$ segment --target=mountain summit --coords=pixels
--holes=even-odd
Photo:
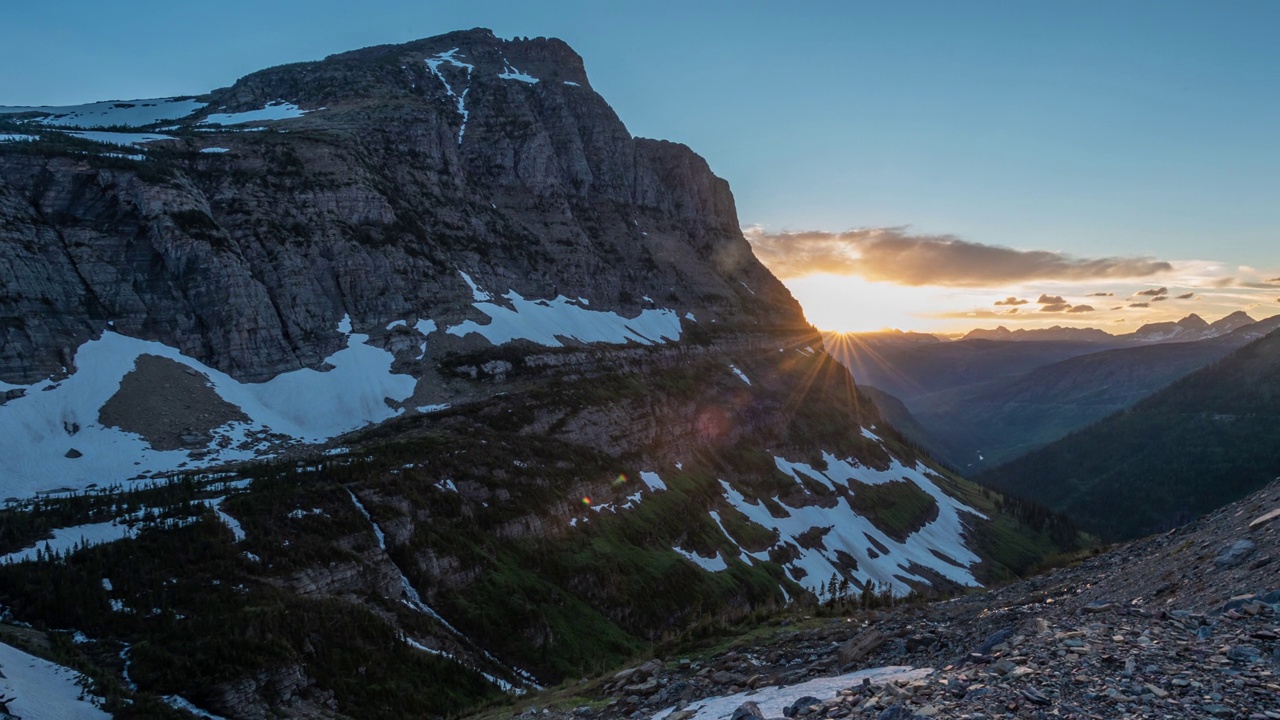
[[[591,89],[580,57],[559,39],[500,40],[487,30],[471,30],[397,46],[382,46],[262,71],[201,97],[56,108],[10,108],[1,117],[30,141],[0,143],[0,220],[7,229],[0,257],[0,369],[1,391],[23,395],[38,419],[3,434],[30,459],[18,473],[39,490],[107,475],[242,457],[263,442],[316,442],[373,421],[478,397],[455,379],[506,376],[507,360],[462,361],[466,354],[515,342],[550,348],[598,343],[652,345],[673,342],[693,332],[780,329],[807,332],[801,309],[784,287],[755,259],[740,231],[730,187],[685,145],[633,138],[605,101]],[[108,448],[130,442],[140,454],[178,453],[171,458],[142,459]],[[83,428],[81,435],[45,431],[45,425]],[[112,430],[143,436],[144,448]],[[138,394],[159,384],[170,392]]]

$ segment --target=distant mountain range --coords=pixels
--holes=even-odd
[[[1224,358],[1181,379],[1126,410],[983,475],[979,479],[993,488],[1003,488],[1068,514],[1106,539],[1126,538],[1155,531],[1237,499],[1261,487],[1280,474],[1280,443],[1276,443],[1276,429],[1280,414],[1280,332],[1275,332],[1235,350]]]
[[[1003,326],[992,329],[976,329],[963,336],[964,340],[990,340],[1016,342],[1035,341],[1069,341],[1107,343],[1152,343],[1185,342],[1214,338],[1224,335],[1257,322],[1244,311],[1236,311],[1211,324],[1193,313],[1180,320],[1146,324],[1132,333],[1117,335],[1095,328],[1079,328],[1056,326],[1048,328],[1010,330]]]
[[[1063,328],[1010,331],[979,331],[952,343],[916,334],[892,333],[827,337],[828,350],[850,369],[860,386],[874,388],[883,412],[911,439],[962,471],[973,472],[995,467],[1130,406],[1154,392],[1280,327],[1280,316],[1257,323],[1243,313],[1235,313],[1209,324],[1195,314],[1175,323],[1150,324],[1127,336],[1110,336],[1100,331]],[[901,402],[901,407],[885,398],[886,394]]]

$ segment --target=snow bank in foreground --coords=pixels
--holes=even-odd
[[[725,720],[731,717],[734,710],[748,700],[758,704],[765,717],[771,718],[782,717],[784,709],[801,697],[812,696],[824,700],[836,697],[840,691],[860,685],[865,678],[877,685],[899,680],[909,681],[924,678],[932,673],[933,669],[904,666],[890,666],[863,670],[827,678],[820,678],[789,686],[771,686],[755,691],[749,691],[727,696],[709,698],[692,703],[683,709],[695,713],[689,720]],[[662,720],[675,709],[671,708],[661,711],[653,716],[653,720]]]
[[[0,115],[39,113],[45,115],[33,121],[46,125],[81,128],[122,126],[129,127],[144,127],[160,122],[184,118],[204,108],[207,104],[191,99],[161,98],[155,99],[101,102],[71,106],[38,106],[24,107],[0,106]]]
[[[266,429],[306,443],[321,442],[369,423],[384,421],[404,411],[387,406],[387,401],[400,402],[411,396],[417,380],[391,371],[393,356],[387,351],[364,344],[369,336],[349,333],[347,347],[325,359],[333,368],[327,372],[305,369],[284,373],[265,383],[242,383],[163,344],[107,332],[100,338],[83,344],[76,353],[74,374],[59,382],[48,380],[26,387],[26,394],[0,406],[0,456],[7,458],[0,493],[22,497],[57,488],[82,488],[91,483],[103,484],[137,476],[141,472],[166,472],[183,466],[190,468],[256,457],[261,446],[248,435]],[[231,441],[226,449],[214,447],[208,457],[193,461],[185,450],[154,451],[142,437],[98,423],[99,409],[120,389],[121,382],[144,353],[169,359],[200,372],[219,396],[245,413],[251,421],[230,423],[215,430],[213,435]],[[73,448],[80,456],[66,457]],[[21,386],[4,385],[3,390]]]
[[[80,720],[109,720],[112,716],[83,698],[83,691],[76,681],[81,677],[75,671],[28,654],[0,641],[0,696],[11,696],[16,698],[8,703],[10,714],[25,720],[65,720],[69,718]]]

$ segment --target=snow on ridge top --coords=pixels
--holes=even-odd
[[[459,48],[455,48],[438,54],[425,60],[432,74],[442,82],[448,96],[455,99],[457,103],[457,111],[461,119],[461,123],[458,135],[458,144],[462,143],[469,115],[465,105],[465,97],[469,91],[469,86],[471,75],[474,69],[473,65],[459,61],[455,56]],[[439,66],[444,63],[448,63],[452,66],[465,69],[467,74],[468,87],[463,89],[462,94],[457,94],[440,71]]]
[[[128,101],[110,101],[71,106],[0,107],[0,115],[42,113],[46,117],[36,118],[31,121],[43,125],[81,128],[123,126],[130,127],[144,127],[160,122],[184,118],[206,107],[206,103],[191,99],[160,98]]]
[[[521,338],[548,347],[563,347],[562,337],[585,343],[600,342],[615,344],[635,342],[644,346],[679,340],[682,332],[679,319],[674,311],[666,309],[644,309],[635,318],[625,318],[612,311],[593,311],[582,306],[580,302],[561,296],[551,300],[527,300],[513,290],[504,295],[512,308],[490,302],[475,302],[472,306],[490,317],[490,323],[482,325],[470,319],[445,330],[448,334],[463,337],[475,332],[498,346]]]
[[[298,105],[282,100],[278,100],[269,103],[261,109],[234,113],[218,113],[212,114],[200,121],[198,125],[216,125],[220,126],[237,125],[255,122],[278,121],[298,118],[313,111],[300,109]]]
[[[38,136],[19,134],[8,134],[0,133],[0,143],[15,142],[26,142],[38,140]]]

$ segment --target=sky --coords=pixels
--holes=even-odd
[[[403,42],[462,28],[489,27],[500,36],[560,36],[584,57],[590,79],[635,135],[682,141],[698,151],[734,189],[742,224],[758,255],[793,291],[814,323],[827,329],[957,331],[976,326],[1090,325],[1118,332],[1195,312],[1211,320],[1241,308],[1260,318],[1280,313],[1280,45],[1280,3],[1264,1],[933,1],[687,2],[463,2],[226,0],[216,3],[61,0],[6,8],[0,30],[0,67],[21,69],[0,74],[0,105],[38,105],[198,94],[256,70],[374,44]]]

